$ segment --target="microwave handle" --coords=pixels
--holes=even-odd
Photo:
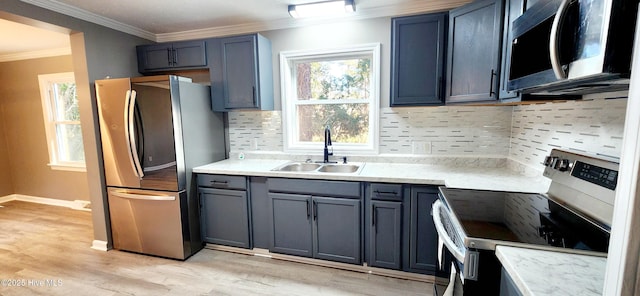
[[[559,29],[566,15],[567,10],[572,1],[570,0],[563,0],[560,5],[555,15],[550,34],[550,39],[549,48],[551,64],[553,70],[555,75],[558,80],[562,80],[567,79],[567,73],[561,64],[560,59],[560,51],[559,47],[560,41]]]

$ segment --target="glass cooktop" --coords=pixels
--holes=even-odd
[[[466,239],[465,246],[470,247],[493,249],[496,244],[506,244],[513,243],[599,251],[605,251],[608,244],[608,231],[583,219],[577,214],[559,205],[542,194],[445,188],[440,187],[440,198],[450,212],[454,214],[452,218],[462,227],[463,235]],[[475,245],[467,245],[473,241]]]

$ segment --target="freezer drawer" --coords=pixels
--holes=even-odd
[[[178,259],[186,259],[190,254],[186,250],[183,229],[183,223],[189,223],[182,220],[181,208],[181,201],[186,202],[186,192],[169,192],[125,189],[119,188],[108,188],[108,195],[113,243],[115,249]]]

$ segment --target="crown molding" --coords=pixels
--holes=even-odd
[[[16,53],[12,54],[8,54],[0,55],[0,62],[8,62],[12,61],[32,59],[49,57],[58,56],[71,55],[71,47],[62,47],[64,48],[49,49],[34,51]]]
[[[53,0],[20,0],[20,1],[43,8],[76,18],[93,23],[132,35],[154,41],[156,40],[156,34],[103,16],[63,3]]]
[[[415,1],[411,3],[400,5],[391,5],[367,9],[358,9],[354,15],[336,18],[296,19],[288,18],[265,22],[257,22],[184,31],[177,32],[156,34],[82,9],[54,0],[20,0],[20,1],[93,23],[152,41],[163,42],[199,39],[283,29],[325,24],[329,22],[339,22],[354,21],[372,18],[408,15],[431,12],[445,11],[463,5],[473,0],[449,0]]]
[[[372,18],[408,15],[430,12],[446,11],[473,1],[471,0],[436,0],[434,1],[420,1],[404,5],[394,5],[358,10],[353,15],[335,18],[297,19],[290,18],[282,19],[266,22],[259,22],[217,27],[169,33],[156,34],[156,42],[163,42],[200,39],[257,32],[325,24],[329,21],[333,22],[348,21],[354,21]]]

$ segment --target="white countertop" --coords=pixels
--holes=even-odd
[[[271,171],[275,168],[289,162],[288,160],[256,159],[229,159],[194,168],[193,173],[257,176],[314,179],[378,182],[437,185],[445,185],[452,188],[541,193],[547,192],[550,182],[547,178],[540,176],[534,177],[522,175],[505,167],[492,167],[488,168],[478,167],[452,166],[398,163],[379,163],[369,162],[364,164],[364,168],[358,174],[348,173],[315,173]]]
[[[601,296],[603,291],[606,262],[606,257],[602,257],[529,249],[505,246],[496,246],[496,255],[522,294],[526,296],[552,296],[556,295],[561,296]]]

